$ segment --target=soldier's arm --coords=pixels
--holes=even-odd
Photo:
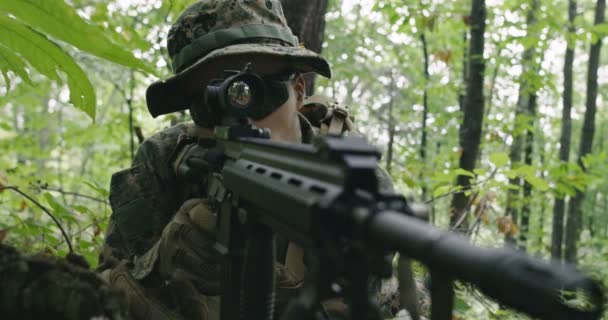
[[[110,284],[124,292],[127,298],[130,310],[135,319],[181,319],[179,314],[171,310],[170,298],[163,297],[162,278],[154,268],[158,255],[159,240],[166,226],[190,194],[198,191],[195,186],[186,189],[178,182],[171,166],[171,160],[186,143],[181,143],[180,139],[187,135],[187,125],[179,125],[165,130],[146,140],[139,148],[131,168],[124,170],[113,175],[110,190],[110,200],[112,212],[103,249],[100,256],[99,270]],[[196,294],[192,291],[191,296]]]
[[[179,136],[185,132],[185,126],[178,125],[159,133],[148,139],[139,147],[131,168],[115,173],[112,177],[110,189],[110,201],[112,212],[107,231],[103,249],[100,256],[99,272],[116,266],[121,260],[130,260],[147,252],[159,238],[162,230],[179,207],[178,199],[179,193],[175,177],[170,169],[169,160],[177,149]]]

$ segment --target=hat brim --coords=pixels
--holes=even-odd
[[[316,53],[303,47],[290,47],[273,44],[265,44],[247,43],[232,45],[211,52],[189,67],[169,79],[162,81],[158,81],[149,86],[146,93],[146,100],[150,114],[154,117],[188,109],[194,100],[200,99],[202,91],[212,79],[216,79],[225,70],[241,70],[247,62],[253,62],[254,71],[263,74],[273,74],[285,72],[300,72],[305,73],[314,72],[328,78],[331,78],[331,68],[325,59]]]

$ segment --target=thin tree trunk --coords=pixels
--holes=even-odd
[[[543,194],[538,197],[538,202],[540,206],[540,210],[538,214],[539,220],[539,227],[540,232],[537,237],[537,243],[536,247],[539,248],[539,254],[542,254],[545,248],[543,244],[544,240],[545,229],[546,213],[548,206],[548,202],[551,198]],[[544,164],[546,160],[545,153],[545,140],[543,131],[537,132],[538,136],[537,142],[540,163]],[[541,178],[544,179],[546,178],[545,171],[541,169]]]
[[[496,83],[501,66],[500,62],[498,62],[498,58],[502,57],[502,49],[498,51],[497,57],[496,64],[492,73],[492,75],[489,90],[488,88],[488,93],[486,96],[486,107],[485,112],[488,118],[490,117],[493,107],[495,93],[496,87]],[[482,159],[484,150],[480,150],[477,161],[479,162]],[[482,129],[482,132],[487,133],[488,125],[487,121]]]
[[[596,213],[595,209],[598,202],[598,194],[597,194],[599,190],[593,190],[596,192],[591,192],[592,196],[592,199],[590,199],[590,203],[589,207],[592,209],[589,213],[587,219],[587,227],[589,231],[589,235],[592,239],[596,236],[595,219]]]
[[[604,202],[603,211],[607,211],[608,209],[608,195],[604,194]],[[604,237],[607,238],[608,238],[608,223],[604,223]]]
[[[468,75],[469,62],[468,64],[469,57],[468,50],[469,49],[468,44],[468,31],[464,31],[462,40],[463,42],[463,51],[462,76],[463,83],[465,87],[465,93],[466,91],[466,86],[469,82]],[[464,113],[465,95],[462,91],[458,95],[460,111]],[[469,17],[464,20],[468,22],[468,26],[471,27],[471,18]]]
[[[435,225],[436,221],[436,209],[435,204],[436,206],[436,201],[431,201],[429,211],[430,209],[430,224]],[[435,146],[435,154],[440,154],[441,148],[441,141],[437,141],[436,145]],[[437,171],[437,167],[436,162],[433,162],[433,166],[432,170],[434,173],[436,169]]]
[[[289,26],[295,35],[297,35],[306,48],[321,54],[324,38],[325,26],[325,15],[327,11],[328,4],[328,0],[309,0],[305,1],[299,0],[281,0],[282,6]],[[307,94],[311,96],[314,92],[315,75],[311,73],[306,75],[307,87]]]
[[[387,151],[386,162],[386,168],[389,174],[391,173],[393,159],[393,155],[395,132],[395,126],[396,128],[395,121],[393,112],[394,106],[394,101],[396,92],[395,91],[395,80],[392,71],[390,71],[390,75],[391,79],[389,90],[388,115],[388,129],[389,139]]]
[[[129,117],[128,116],[129,129],[130,149],[131,161],[133,161],[135,156],[134,133],[133,99],[134,95],[135,85],[135,74],[132,69],[130,72],[130,87],[129,96],[125,97],[128,109],[128,113]]]
[[[423,98],[423,108],[421,140],[420,145],[420,150],[419,150],[421,162],[423,165],[426,164],[427,133],[427,120],[429,111],[428,100],[428,85],[430,81],[429,66],[429,59],[427,43],[425,33],[421,32],[420,39],[422,44],[424,63],[424,70],[423,70],[425,81],[424,85]],[[421,191],[422,191],[421,200],[426,201],[427,187],[424,181],[423,177],[421,177],[420,181],[423,181]],[[425,174],[424,169],[421,173]]]
[[[484,84],[485,62],[483,57],[484,49],[484,37],[487,13],[484,0],[473,0],[471,8],[471,35],[469,48],[468,81],[463,105],[464,117],[460,127],[459,137],[462,154],[459,161],[459,167],[470,172],[474,169],[480,145],[483,124],[484,106]],[[454,229],[464,233],[468,228],[468,222],[466,218],[469,200],[469,196],[463,192],[459,192],[452,197],[450,224]],[[470,176],[459,175],[456,184],[464,190],[470,189],[471,181]]]
[[[578,162],[581,167],[586,170],[582,160],[587,154],[591,153],[592,149],[595,130],[595,118],[597,106],[598,78],[598,72],[602,42],[601,36],[596,43],[591,46],[589,61],[587,84],[586,110],[581,135]],[[571,199],[569,208],[566,231],[565,252],[565,260],[572,263],[576,263],[577,251],[577,244],[581,230],[582,214],[582,204],[584,203],[585,193],[581,191],[577,190],[576,195]],[[603,24],[605,18],[605,14],[606,0],[598,0],[595,15],[595,25]]]
[[[564,86],[563,99],[562,122],[562,128],[560,140],[560,161],[565,164],[569,162],[569,158],[571,142],[572,121],[571,117],[573,86],[573,65],[575,49],[576,44],[573,38],[576,31],[574,25],[574,21],[577,14],[577,5],[576,0],[569,0],[569,18],[568,37],[567,41],[568,45],[565,56],[564,71]],[[551,247],[551,257],[557,260],[563,259],[563,250],[564,214],[566,203],[565,197],[556,197],[553,212],[552,240]]]
[[[501,64],[497,61],[494,69],[492,75],[491,82],[488,95],[487,96],[487,114],[490,116],[493,105],[493,101],[496,85],[497,78],[501,67]],[[498,52],[497,58],[500,58],[502,50]]]
[[[513,141],[511,146],[509,155],[512,169],[516,167],[520,164],[522,157],[522,148],[524,145],[524,139],[523,130],[521,130],[521,117],[527,113],[527,107],[529,104],[531,85],[527,78],[530,77],[530,71],[534,62],[536,48],[533,44],[525,48],[522,58],[522,72],[515,116],[515,123],[513,135]],[[511,217],[512,221],[517,224],[519,217],[519,206],[517,205],[521,196],[521,189],[523,181],[520,177],[516,177],[509,180],[510,187],[507,196],[506,211],[506,215]],[[539,6],[538,0],[533,0],[527,15],[526,20],[527,29],[526,34],[527,38],[533,36],[535,26],[537,22],[536,14]],[[515,246],[515,237],[508,232],[505,237],[505,244]]]
[[[524,181],[523,194],[525,201],[522,207],[521,218],[521,225],[519,239],[519,248],[525,252],[527,249],[527,244],[532,198],[531,200],[532,190],[532,186],[528,181]],[[526,133],[524,164],[532,166],[534,136],[534,130],[529,127]],[[528,99],[528,108],[527,112],[530,117],[531,126],[532,128],[536,111],[537,97],[536,93],[531,93]]]

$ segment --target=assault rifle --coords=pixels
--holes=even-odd
[[[391,263],[385,259],[388,253],[397,251],[426,265],[432,274],[432,320],[451,320],[453,305],[453,279],[470,283],[501,304],[542,319],[600,319],[604,302],[603,290],[599,284],[570,267],[547,263],[513,250],[475,247],[456,234],[438,230],[413,217],[411,205],[400,195],[380,192],[377,172],[379,152],[360,137],[319,137],[309,146],[269,141],[269,131],[252,127],[237,119],[226,126],[218,126],[215,130],[218,148],[224,153],[223,165],[211,178],[209,184],[209,198],[219,206],[219,232],[215,249],[225,257],[222,282],[221,319],[273,319],[275,244],[275,235],[280,234],[305,248],[308,272],[303,291],[288,307],[282,319],[321,319],[320,306],[324,299],[337,295],[344,297],[349,306],[352,319],[381,319],[368,287],[370,278],[391,276]],[[258,89],[264,87],[262,82],[249,84],[255,77],[248,66],[242,73],[236,72],[209,90],[215,100],[206,104],[232,111],[233,119],[241,117]],[[588,302],[581,305],[572,303],[571,294]]]
[[[279,233],[307,248],[311,255],[308,260],[309,274],[304,292],[287,310],[284,319],[314,319],[321,300],[341,291],[349,302],[353,319],[380,319],[367,288],[369,276],[390,276],[390,266],[384,259],[387,252],[395,251],[422,262],[437,276],[471,283],[500,303],[541,319],[599,319],[603,302],[601,286],[570,268],[552,265],[514,250],[476,248],[459,236],[436,229],[413,217],[407,202],[401,195],[379,193],[376,173],[379,152],[360,138],[321,137],[312,145],[296,145],[273,142],[263,138],[241,137],[245,130],[239,129],[239,135],[227,127],[217,136],[226,156],[222,171],[215,175],[210,195],[223,204],[220,215],[218,249],[227,256],[222,303],[222,319],[238,319],[240,311],[243,319],[273,319],[274,234]],[[581,309],[569,304],[566,295],[576,293],[587,298],[590,304]],[[451,319],[451,304],[439,311]],[[259,135],[259,130],[251,129],[250,136]],[[337,284],[344,280],[348,287],[340,288]]]

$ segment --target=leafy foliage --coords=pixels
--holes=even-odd
[[[581,1],[575,36],[566,34],[566,0],[541,1],[538,24],[533,36],[526,34],[525,19],[530,0],[488,1],[488,30],[486,36],[486,112],[484,120],[482,151],[475,171],[459,170],[458,128],[462,118],[460,99],[465,81],[469,1],[337,1],[330,1],[323,55],[331,62],[335,77],[331,80],[319,80],[319,91],[349,106],[361,131],[384,151],[388,149],[390,120],[395,124],[391,173],[397,186],[405,193],[424,200],[431,209],[431,223],[448,229],[450,195],[463,191],[471,195],[468,214],[472,222],[468,234],[474,242],[489,246],[503,246],[505,235],[518,236],[522,231],[520,219],[505,214],[507,191],[523,187],[510,185],[509,179],[518,177],[532,185],[532,195],[516,198],[515,205],[532,207],[527,240],[518,240],[531,254],[549,257],[553,204],[555,197],[571,197],[578,191],[587,190],[578,264],[608,284],[607,262],[608,234],[608,138],[607,123],[605,66],[601,69],[596,140],[593,153],[584,158],[585,172],[579,163],[558,161],[561,109],[563,52],[568,41],[575,43],[576,57],[572,145],[578,145],[584,107],[586,50],[589,44],[605,34],[606,25],[592,26],[594,1]],[[184,118],[176,114],[151,120],[145,106],[145,88],[157,77],[164,78],[170,73],[164,42],[169,25],[190,1],[133,0],[129,2],[92,0],[0,0],[0,67],[5,85],[0,87],[0,186],[17,186],[32,196],[62,221],[75,248],[94,266],[111,212],[107,198],[111,174],[131,165],[130,141],[139,142],[134,131],[129,130],[130,122],[146,137]],[[68,250],[58,230],[36,205],[7,190],[0,193],[0,240],[34,252],[46,250],[63,256]],[[459,288],[456,316],[462,319],[515,319],[523,317],[498,308],[466,288]],[[533,164],[512,163],[508,154],[514,138],[528,130],[535,132]],[[519,86],[523,79],[538,92],[538,113],[534,122],[527,116],[515,116]],[[525,47],[539,44],[539,70],[522,72],[522,53]],[[426,160],[420,160],[423,107],[423,90],[428,92]],[[429,79],[424,77],[421,34],[425,36],[429,60]],[[454,186],[457,175],[471,176],[473,187],[467,191]]]
[[[46,35],[70,44],[81,50],[116,63],[155,74],[154,69],[133,56],[125,47],[126,41],[120,45],[109,40],[101,29],[88,23],[79,16],[74,9],[62,0],[29,0],[19,1],[1,0],[0,5],[0,35],[2,39],[0,43],[0,69],[3,73],[6,82],[10,85],[10,80],[6,73],[10,70],[27,82],[32,83],[26,69],[27,64],[49,78],[59,83],[64,83],[57,71],[65,72],[67,79],[67,84],[70,89],[70,99],[73,104],[94,119],[96,103],[95,92],[91,83],[85,73],[65,50]]]

